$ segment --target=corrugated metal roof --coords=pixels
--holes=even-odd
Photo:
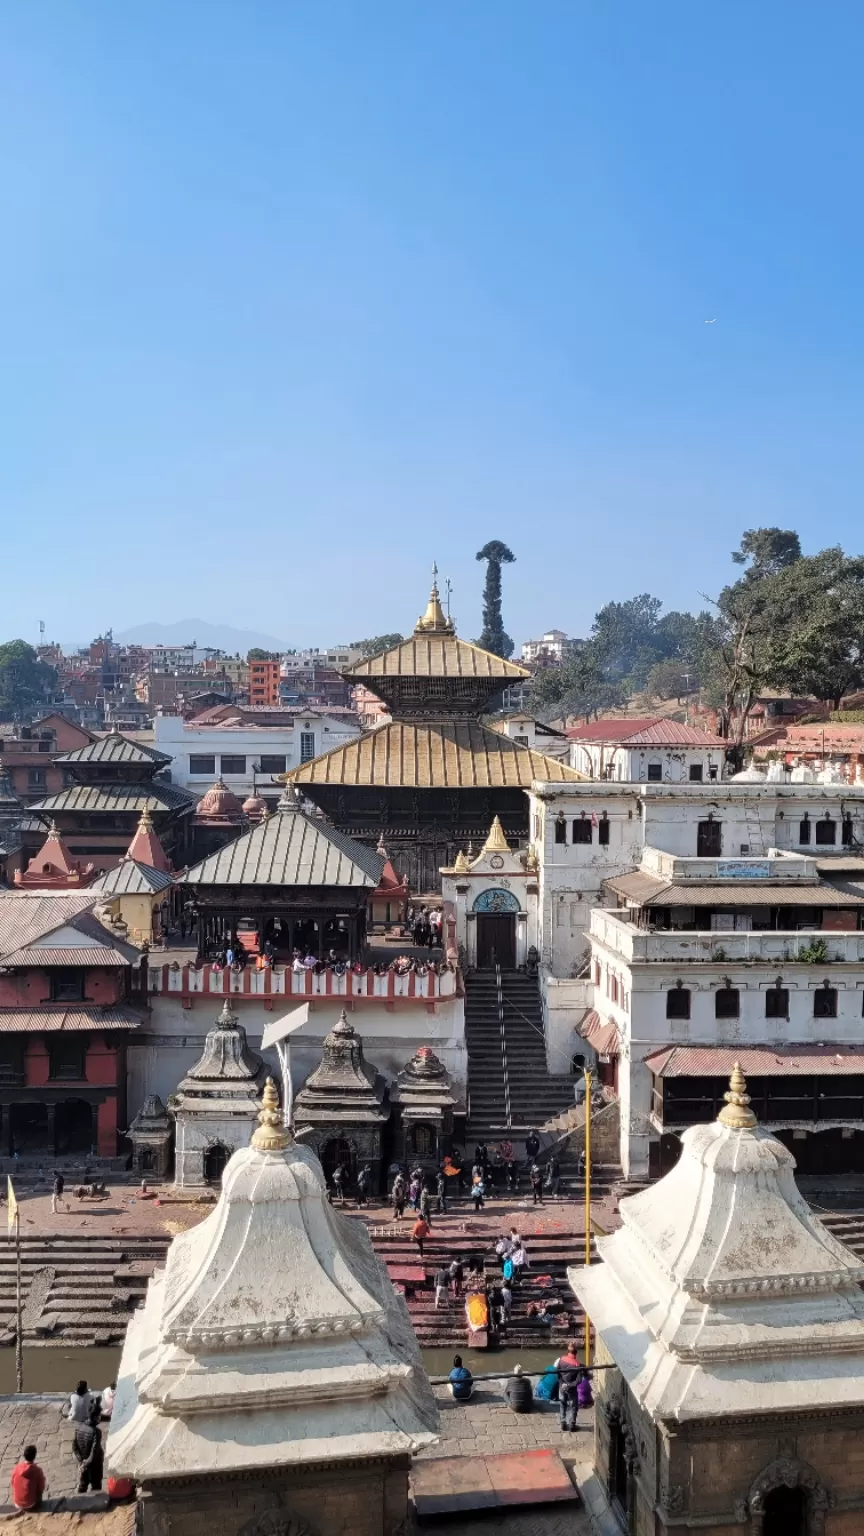
[[[302,765],[287,776],[298,784],[322,784],[422,788],[469,788],[508,787],[530,789],[533,780],[556,782],[584,782],[584,776],[553,758],[547,757],[469,719],[433,722],[391,721]]]
[[[145,809],[151,812],[182,809],[193,810],[198,800],[193,794],[176,786],[154,781],[134,784],[76,785],[48,797],[29,808],[31,812],[52,813],[65,811],[86,812],[134,812],[139,814]]]
[[[100,1008],[96,1006],[54,1010],[48,1007],[33,1010],[21,1009],[0,1009],[0,1032],[68,1032],[99,1029],[123,1029],[128,1030],[139,1028],[145,1021],[144,1016],[121,1006]]]
[[[710,884],[699,884],[688,882],[672,883],[656,880],[640,872],[606,880],[605,887],[635,904],[648,907],[684,906],[725,908],[732,907],[780,907],[803,906],[818,908],[848,908],[864,904],[864,896],[825,882],[807,883],[801,881],[783,884],[757,880],[736,882],[719,880]]]
[[[665,746],[724,747],[726,743],[723,739],[694,727],[663,717],[651,717],[643,719],[617,719],[601,720],[568,729],[567,734],[571,739],[585,743],[598,742],[612,742],[634,746],[647,745]]]
[[[123,894],[150,894],[169,888],[173,882],[171,875],[135,860],[127,858],[97,881],[92,888],[103,894],[115,896]]]
[[[96,763],[154,764],[165,767],[171,761],[171,757],[156,749],[118,734],[112,733],[96,741],[57,757],[54,762],[63,765],[69,764]]]
[[[92,947],[72,946],[57,948],[46,945],[32,945],[2,956],[3,966],[17,966],[60,967],[69,968],[76,967],[125,966],[130,963],[130,957],[116,948],[98,945]],[[140,960],[140,953],[135,957]]]
[[[72,923],[80,914],[91,911],[99,898],[91,889],[83,891],[34,892],[9,890],[0,892],[0,957],[25,946],[65,925]]]
[[[660,1077],[730,1077],[735,1063],[739,1064],[747,1078],[772,1076],[849,1075],[864,1074],[864,1046],[836,1045],[803,1045],[799,1047],[785,1044],[777,1047],[717,1047],[679,1046],[665,1047],[648,1055],[644,1061],[654,1075]]]
[[[271,817],[189,870],[184,881],[193,886],[256,885],[377,888],[386,860],[371,849],[293,809],[280,809]]]
[[[413,635],[402,643],[379,655],[340,669],[340,674],[345,677],[368,679],[390,677],[431,677],[524,680],[531,675],[525,668],[496,656],[452,634]]]

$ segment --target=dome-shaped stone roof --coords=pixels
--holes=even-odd
[[[252,793],[242,804],[242,813],[251,821],[258,821],[268,814],[269,810],[266,800],[256,793]]]
[[[244,809],[238,797],[230,789],[220,777],[199,801],[194,820],[199,821],[218,822],[224,824],[242,824],[244,817]]]

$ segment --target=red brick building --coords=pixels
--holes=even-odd
[[[126,1042],[145,1020],[146,972],[140,951],[113,934],[94,914],[99,893],[85,892],[0,891],[0,1154],[51,1163],[55,1159],[115,1158],[118,1154],[118,1132],[126,1129]]]
[[[9,726],[7,735],[0,733],[0,762],[8,772],[12,788],[23,804],[27,805],[62,790],[68,784],[63,766],[57,766],[56,760],[62,755],[93,743],[96,737],[58,713],[52,713],[28,726]]]

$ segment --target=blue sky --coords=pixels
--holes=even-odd
[[[40,616],[56,639],[187,615],[265,629],[297,645],[408,627],[424,601],[432,556],[452,579],[460,633],[478,633],[482,542],[503,537],[519,557],[505,577],[505,621],[517,641],[550,625],[584,633],[599,603],[649,589],[670,606],[696,606],[733,572],[727,555],[748,525],[795,526],[807,550],[838,542],[860,553],[864,229],[860,87],[864,10],[859,3],[557,0],[353,0],[42,1],[5,7],[0,22],[0,279],[3,295],[0,433],[4,633],[34,638]]]

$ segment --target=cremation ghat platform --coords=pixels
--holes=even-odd
[[[526,1451],[483,1456],[436,1457],[413,1462],[411,1478],[414,1505],[418,1519],[464,1514],[483,1510],[502,1510],[516,1506],[578,1501],[579,1495],[557,1450],[542,1448]]]

